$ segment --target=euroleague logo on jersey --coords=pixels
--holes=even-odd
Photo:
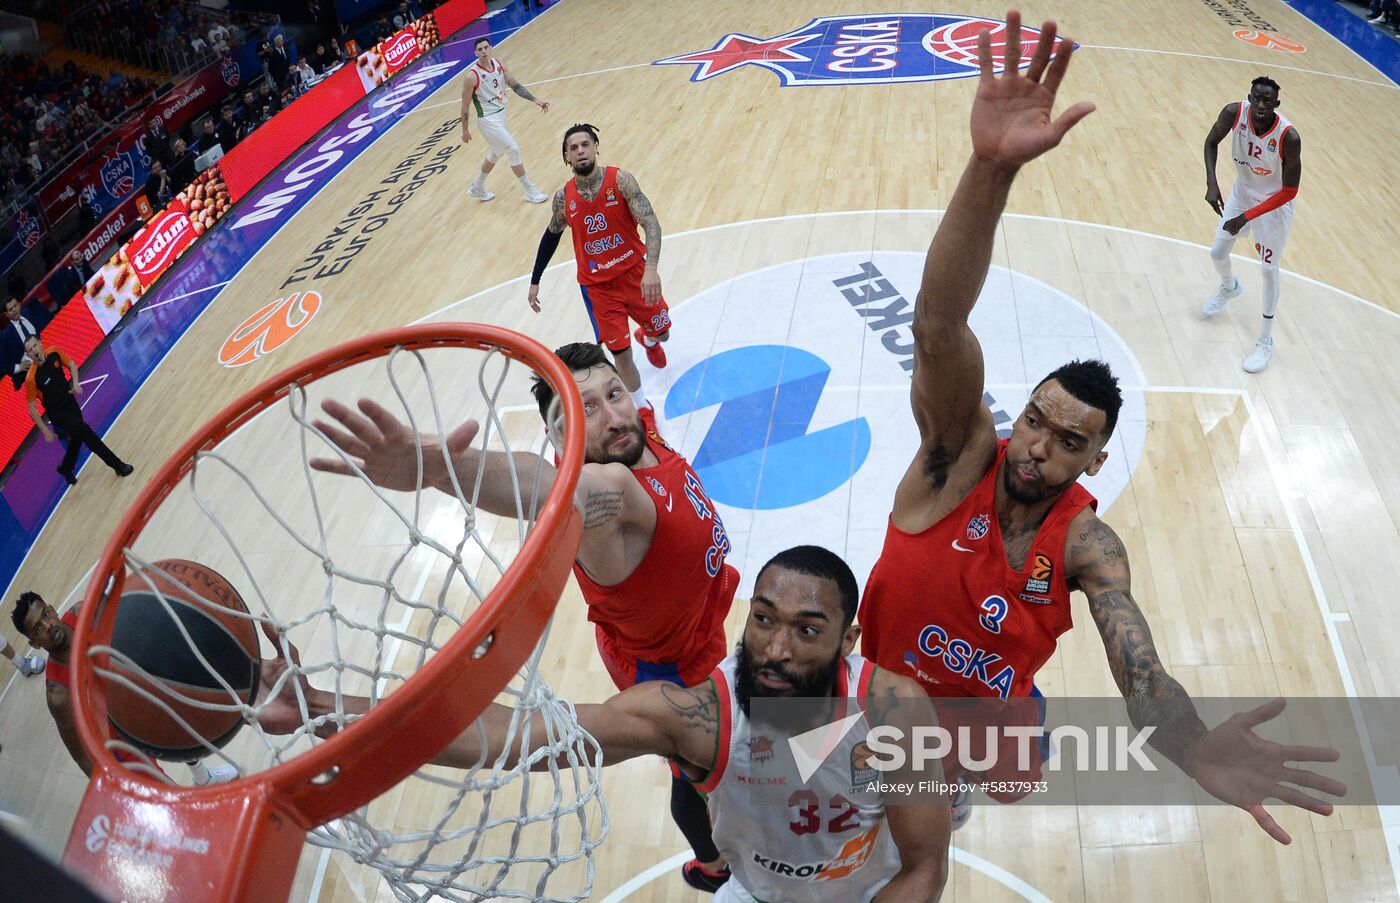
[[[283,345],[305,328],[322,306],[322,296],[316,291],[294,292],[285,298],[275,300],[257,311],[236,327],[220,348],[217,359],[222,366],[233,368],[252,363]]]
[[[979,34],[989,31],[995,68],[1000,72],[1005,66],[1005,21],[958,15],[889,15],[822,16],[793,31],[767,39],[736,33],[726,34],[710,49],[654,61],[653,65],[693,65],[692,81],[703,81],[750,64],[776,72],[783,86],[812,85],[886,84],[973,77],[978,74],[977,47]],[[1022,26],[1022,50],[1017,69],[1030,63],[1040,30]]]

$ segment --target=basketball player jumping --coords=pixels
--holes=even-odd
[[[49,654],[46,669],[46,702],[59,734],[70,755],[85,775],[91,775],[93,766],[80,741],[71,703],[71,685],[70,654],[78,620],[78,608],[71,609],[60,616],[37,592],[22,592],[11,614],[14,624],[33,646],[46,650]],[[199,759],[188,763],[194,785],[228,782],[239,776],[235,767],[225,764],[208,767]],[[118,750],[115,754],[118,761],[130,761],[131,757]]]
[[[1202,307],[1205,317],[1216,317],[1231,299],[1242,293],[1242,284],[1232,273],[1230,254],[1239,235],[1252,232],[1261,264],[1263,283],[1263,322],[1257,343],[1244,362],[1243,369],[1254,374],[1268,367],[1273,351],[1272,327],[1280,296],[1279,263],[1291,228],[1295,200],[1301,180],[1301,139],[1295,126],[1274,111],[1280,106],[1279,85],[1263,75],[1252,82],[1248,99],[1224,106],[1206,138],[1204,151],[1207,185],[1205,200],[1222,217],[1210,253],[1222,282]],[[1217,148],[1227,134],[1232,135],[1232,158],[1238,175],[1230,196],[1224,202],[1216,177]]]
[[[688,686],[702,682],[728,652],[723,626],[739,581],[737,571],[725,561],[730,545],[723,523],[691,466],[658,435],[650,406],[637,411],[615,368],[597,344],[575,343],[556,350],[577,381],[585,409],[587,444],[577,494],[585,528],[573,568],[596,629],[597,648],[618,689],[653,680]],[[416,489],[417,455],[413,433],[380,405],[362,399],[359,413],[331,400],[322,406],[337,422],[316,424],[354,459],[371,481],[387,489]],[[729,876],[723,859],[713,845],[705,802],[690,783],[676,778],[672,784],[671,813],[697,856],[682,869],[687,883],[712,892]],[[479,467],[485,467],[480,507],[513,518],[517,504],[505,454],[469,448],[478,426],[470,420],[447,437],[461,486],[474,485]],[[425,484],[453,493],[440,451],[424,449]],[[331,473],[352,474],[344,460],[317,458],[311,466]],[[532,390],[545,417],[555,394],[539,380]],[[515,454],[516,468],[533,473],[539,459],[533,455]],[[553,481],[549,465],[545,487]]]
[[[488,151],[477,177],[468,190],[468,195],[482,201],[490,201],[495,195],[485,189],[485,180],[501,156],[506,156],[513,172],[522,184],[526,200],[531,203],[543,203],[549,198],[535,186],[526,173],[518,144],[506,126],[506,96],[503,86],[508,86],[517,94],[548,112],[549,103],[538,99],[510,74],[503,62],[495,58],[490,40],[482,36],[474,44],[476,58],[467,68],[464,78],[461,113],[463,144],[472,140],[469,124],[469,111],[475,110],[479,129],[488,146]]]
[[[1075,362],[1055,370],[1034,389],[1008,440],[999,440],[984,395],[984,356],[967,320],[987,275],[998,221],[1019,168],[1059,144],[1069,129],[1094,109],[1080,101],[1051,121],[1053,103],[1073,50],[1065,41],[1051,61],[1056,24],[1047,21],[1025,75],[1012,68],[995,77],[987,32],[979,38],[980,79],[971,116],[972,155],[929,249],[912,327],[916,345],[911,400],[922,442],[895,492],[885,545],[868,581],[860,615],[864,653],[882,667],[918,677],[931,696],[1030,697],[1036,672],[1053,653],[1059,635],[1071,627],[1069,591],[1082,589],[1103,640],[1110,667],[1135,726],[1155,725],[1149,742],[1214,796],[1249,811],[1264,830],[1283,844],[1290,838],[1261,805],[1267,797],[1325,815],[1333,808],[1281,780],[1333,794],[1346,792],[1339,783],[1285,765],[1285,761],[1335,761],[1334,750],[1276,747],[1253,736],[1252,727],[1279,714],[1281,699],[1206,731],[1187,692],[1162,666],[1148,625],[1131,593],[1129,564],[1123,542],[1094,512],[1095,500],[1075,481],[1102,468],[1121,401],[1115,378],[1101,361]],[[1008,13],[1005,59],[1020,58],[1019,14]]]
[[[533,310],[539,312],[538,285],[566,227],[572,229],[578,280],[596,340],[612,352],[619,375],[639,410],[646,406],[640,375],[631,356],[632,337],[644,346],[649,362],[658,369],[666,366],[666,355],[661,343],[668,341],[671,323],[658,272],[662,233],[654,210],[632,174],[613,166],[597,168],[598,135],[593,125],[577,124],[564,133],[563,156],[575,176],[554,195],[551,219],[541,239],[529,286],[528,301]],[[639,325],[629,336],[628,317]],[[645,235],[644,245],[638,235],[639,227]]]
[[[861,744],[885,703],[925,698],[915,681],[879,668],[852,651],[861,630],[855,623],[858,586],[849,566],[829,550],[805,545],[778,554],[759,571],[741,644],[708,676],[682,687],[662,681],[637,685],[600,704],[575,706],[579,725],[599,742],[605,767],[642,755],[660,755],[676,761],[708,797],[716,843],[732,865],[734,877],[718,890],[717,902],[792,901],[796,903],[852,903],[938,900],[946,881],[950,830],[947,807],[933,799],[903,798],[894,806],[852,775]],[[869,721],[848,730],[809,779],[801,782],[780,759],[753,751],[785,747],[784,738],[750,720],[753,698],[833,698],[832,708],[864,703]],[[507,739],[512,710],[495,704],[435,759],[436,764],[467,768],[514,750],[504,767],[514,767],[519,744]],[[260,718],[268,732],[292,731],[304,722],[289,680]],[[336,694],[315,689],[299,677],[310,717],[336,717]],[[780,787],[789,780],[794,786],[785,809],[760,797],[755,786]],[[263,692],[271,691],[286,669],[286,660],[264,659]],[[343,697],[346,713],[364,712],[369,701]],[[548,768],[544,758],[533,767]]]

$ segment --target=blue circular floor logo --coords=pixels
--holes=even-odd
[[[668,392],[663,413],[669,421],[717,405],[711,426],[691,461],[712,500],[735,507],[762,510],[786,508],[818,499],[849,481],[865,461],[871,448],[871,431],[865,418],[859,417],[820,429],[811,429],[813,417],[831,373],[830,365],[809,351],[785,345],[759,345],[725,350],[687,369]]]

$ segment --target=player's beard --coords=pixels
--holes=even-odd
[[[634,467],[640,460],[646,449],[646,435],[639,417],[634,417],[633,422],[624,430],[611,434],[599,443],[599,447],[589,452],[586,456],[587,462],[600,464],[621,463],[630,468]],[[630,449],[624,452],[609,452],[609,444],[625,433],[630,433],[636,440]]]
[[[750,703],[753,698],[824,698],[830,696],[836,682],[836,677],[843,657],[839,645],[831,660],[804,674],[789,666],[768,662],[757,662],[752,660],[744,643],[740,641],[736,648],[736,679],[734,691],[740,708],[746,717],[750,717]],[[787,690],[778,690],[764,686],[757,681],[758,671],[767,671],[792,685]]]
[[[587,178],[593,174],[597,165],[596,160],[591,160],[584,164],[570,164],[576,176],[583,178]]]
[[[1013,471],[1020,465],[1008,458],[1003,461],[1001,476],[1003,487],[1009,497],[1020,504],[1034,504],[1057,496],[1066,490],[1077,478],[1071,480],[1067,483],[1051,485],[1042,480],[1036,484],[1028,486],[1013,479]]]

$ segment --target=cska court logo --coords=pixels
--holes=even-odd
[[[886,15],[820,16],[799,29],[768,39],[733,33],[725,35],[713,48],[656,61],[653,65],[694,65],[691,81],[703,81],[750,64],[777,72],[782,86],[878,84],[930,81],[977,76],[977,42],[979,33],[989,30],[996,71],[1005,69],[1005,21],[957,15]],[[1040,31],[1022,26],[1022,51],[1017,69],[1029,64]]]

